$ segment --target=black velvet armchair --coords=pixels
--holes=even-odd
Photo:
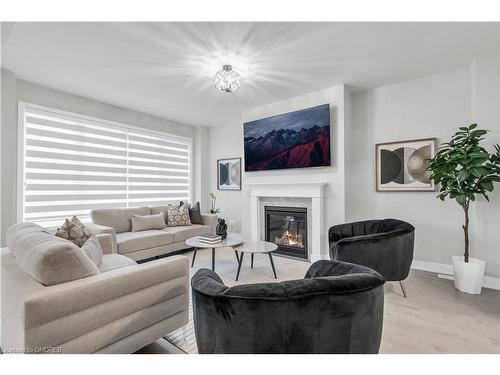
[[[225,286],[217,274],[207,269],[199,270],[191,280],[193,304],[194,326],[199,353],[250,353],[378,353],[381,338],[383,318],[384,292],[383,288],[384,280],[377,272],[362,266],[337,261],[321,260],[311,265],[304,279],[277,283],[251,284],[229,287]]]
[[[407,295],[403,280],[407,278],[413,258],[414,242],[414,227],[406,222],[394,219],[385,219],[381,220],[372,220],[342,224],[333,226],[329,230],[330,259],[358,264],[371,268],[383,276],[386,281],[399,281],[405,299]]]

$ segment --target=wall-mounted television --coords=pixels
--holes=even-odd
[[[330,112],[329,103],[301,110],[244,123],[244,144],[245,172],[284,169],[331,166],[330,147]]]

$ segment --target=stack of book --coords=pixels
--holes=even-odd
[[[222,237],[219,235],[209,234],[199,235],[199,240],[201,243],[210,244],[215,244],[223,242],[222,241]]]

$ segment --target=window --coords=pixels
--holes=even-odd
[[[19,217],[20,221],[30,221],[46,227],[60,225],[64,218],[76,215],[85,221],[90,221],[90,209],[162,205],[181,200],[189,201],[191,194],[191,165],[192,139],[162,133],[25,103],[19,103],[19,142]]]

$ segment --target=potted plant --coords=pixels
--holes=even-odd
[[[475,201],[477,196],[482,196],[489,202],[488,193],[493,191],[495,182],[500,182],[500,145],[494,145],[494,152],[490,153],[479,144],[488,130],[476,129],[477,124],[473,124],[467,127],[460,127],[458,132],[453,135],[450,141],[441,145],[436,155],[429,162],[430,177],[435,183],[440,185],[440,191],[438,196],[443,202],[446,197],[453,199],[463,208],[465,218],[463,226],[464,238],[464,256],[452,256],[455,287],[460,291],[472,294],[480,294],[484,275],[485,265],[484,261],[469,256],[469,209],[471,202]]]
[[[211,203],[210,206],[210,213],[212,217],[210,220],[211,231],[212,235],[216,233],[216,229],[218,222],[217,214],[220,212],[220,208],[216,208],[216,196],[214,193],[210,192],[209,194]]]
[[[216,198],[217,198],[215,194],[211,192],[209,194],[211,200],[211,204],[210,213],[212,214],[216,214],[220,212],[220,209],[218,208],[216,208]]]

